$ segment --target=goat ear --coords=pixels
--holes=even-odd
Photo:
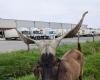
[[[34,68],[34,72],[35,80],[38,80],[39,78],[39,77],[41,70],[41,66],[39,62],[38,61],[38,65],[37,63]]]
[[[74,29],[73,29],[69,32],[59,37],[54,40],[53,41],[54,45],[53,43],[55,50],[56,48],[59,44],[61,40],[65,37],[66,38],[70,38],[74,36],[75,34],[76,36],[76,34],[79,30],[82,25],[85,15],[89,12],[87,10],[82,16],[81,20],[79,22],[75,27]]]

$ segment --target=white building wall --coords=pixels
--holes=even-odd
[[[10,20],[12,19],[8,20],[10,19],[0,19],[0,28],[15,28],[16,26],[15,20]]]
[[[61,32],[63,28],[64,29],[66,30],[64,31],[68,31],[67,32],[74,28],[76,25],[76,24],[63,23],[49,22],[36,21],[32,21],[20,20],[6,19],[0,19],[0,28],[15,28],[17,25],[17,28],[24,27],[30,29],[33,27],[34,29],[34,27],[37,28],[46,28],[59,29]],[[87,28],[87,25],[82,25],[81,29],[79,30],[83,30]]]
[[[50,28],[55,29],[62,29],[62,27],[61,23],[50,22]]]
[[[32,27],[34,27],[34,22],[32,21],[18,20],[16,20],[16,22],[17,28],[24,27],[30,29]]]
[[[35,28],[49,28],[49,22],[36,21],[34,21],[34,24]]]
[[[66,32],[70,31],[72,28],[71,29],[71,24],[65,23],[63,23],[62,26],[62,28],[66,30]]]

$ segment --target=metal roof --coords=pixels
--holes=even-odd
[[[6,19],[2,19],[1,17],[0,22],[0,28],[4,29],[2,28],[6,29],[4,28],[16,28],[17,26],[17,28],[21,27],[25,27],[29,29],[33,28],[31,27],[36,28],[47,28],[60,29],[71,29],[75,27],[76,25],[77,24],[63,23],[49,22],[38,21],[34,21],[22,20]],[[81,29],[83,29],[87,28],[87,25],[82,25]]]

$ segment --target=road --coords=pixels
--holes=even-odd
[[[23,41],[10,41],[0,40],[0,52],[7,52],[19,50],[27,50],[27,48],[26,44],[23,43]],[[77,38],[69,38],[67,39],[63,39],[60,44],[60,45],[65,44],[69,44],[76,43],[77,42]],[[80,42],[92,41],[94,39],[91,37],[81,37],[80,40]],[[31,44],[30,47],[31,49],[36,48],[38,47],[34,44]],[[96,36],[98,37],[95,37],[95,40],[100,40],[100,36]]]

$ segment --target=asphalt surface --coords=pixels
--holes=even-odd
[[[0,40],[0,52],[7,52],[19,50],[27,50],[27,45],[22,41],[8,41],[1,39]],[[76,43],[77,42],[77,38],[69,38],[67,39],[63,39],[60,44],[60,45],[65,44],[69,44]],[[81,37],[80,40],[80,42],[92,41],[94,39],[91,37]],[[30,48],[33,49],[38,47],[34,44],[30,44]],[[96,40],[100,40],[100,36],[96,36],[95,39]]]

